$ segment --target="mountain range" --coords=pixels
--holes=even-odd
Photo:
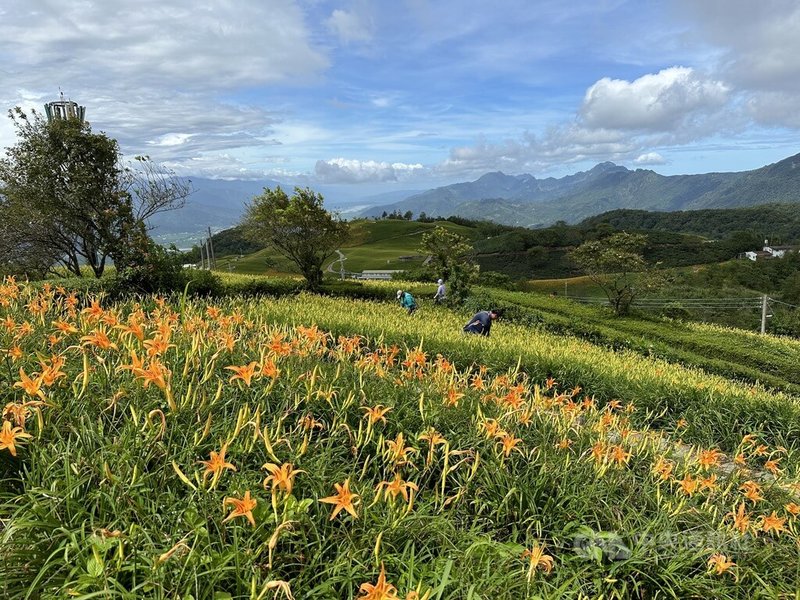
[[[658,211],[677,211],[710,208],[731,208],[779,202],[800,202],[800,154],[752,171],[665,176],[646,169],[631,170],[610,162],[600,163],[590,170],[559,178],[537,178],[529,174],[507,175],[501,172],[488,173],[474,181],[440,187],[416,194],[398,202],[370,207],[361,211],[359,216],[374,217],[387,213],[412,211],[416,217],[424,212],[428,216],[457,216],[527,227],[541,227],[560,221],[576,223],[588,217],[615,209],[628,208]]]

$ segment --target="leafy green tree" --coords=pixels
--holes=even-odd
[[[321,286],[323,276],[322,267],[347,238],[350,226],[327,211],[323,205],[323,196],[309,189],[296,188],[291,198],[279,187],[274,189],[265,188],[262,194],[255,197],[247,207],[242,223],[247,237],[266,244],[293,262],[305,278],[310,289],[315,290]]]
[[[152,242],[146,232],[146,219],[157,212],[179,207],[191,191],[188,183],[154,164],[146,157],[138,157],[136,168],[123,166],[117,142],[103,133],[93,133],[87,123],[75,118],[46,120],[35,111],[29,116],[18,108],[8,112],[17,131],[18,141],[0,160],[0,219],[6,228],[13,228],[25,244],[16,246],[17,251],[25,254],[23,263],[52,261],[47,268],[59,263],[75,275],[81,276],[81,267],[88,264],[97,278],[102,275],[109,258],[121,269],[146,259]],[[0,242],[0,252],[6,242]]]
[[[435,278],[443,278],[447,283],[448,289],[447,296],[449,301],[459,305],[468,295],[472,284],[476,281],[479,267],[475,264],[473,247],[468,239],[441,226],[437,226],[433,231],[423,234],[420,252],[428,256],[428,265]]]
[[[616,315],[620,316],[628,313],[633,302],[643,290],[657,283],[653,272],[648,270],[648,266],[643,257],[643,252],[647,242],[647,236],[640,234],[617,233],[600,240],[587,241],[571,252],[571,258],[605,293]]]

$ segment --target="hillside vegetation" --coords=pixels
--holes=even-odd
[[[797,590],[798,440],[800,409],[798,397],[734,382],[694,369],[516,325],[497,323],[490,338],[462,335],[463,315],[431,307],[409,319],[394,305],[315,296],[208,301],[146,297],[112,305],[52,289],[4,283],[2,345],[10,349],[0,461],[0,592],[4,597],[315,598],[396,597],[436,599],[542,598],[789,597]]]
[[[631,170],[610,162],[600,163],[590,170],[559,178],[538,179],[530,174],[508,175],[500,172],[488,173],[474,181],[454,184],[426,191],[390,205],[367,208],[361,214],[375,217],[383,211],[404,213],[409,210],[416,214],[423,211],[432,216],[458,215],[465,218],[492,220],[500,223],[530,227],[546,226],[561,221],[572,223],[615,209],[633,209],[657,211],[682,211],[715,208],[735,208],[782,202],[793,203],[800,201],[796,170],[800,154],[751,171],[664,176],[648,169]]]

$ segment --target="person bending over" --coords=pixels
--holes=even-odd
[[[464,326],[463,331],[467,333],[479,334],[488,337],[490,333],[492,322],[497,319],[499,315],[498,311],[494,309],[483,311],[481,311],[475,314],[469,322]]]
[[[397,290],[397,299],[400,303],[401,307],[407,309],[409,315],[413,314],[417,309],[417,305],[415,300],[409,292],[401,290]]]

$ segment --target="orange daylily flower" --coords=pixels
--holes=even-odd
[[[713,490],[717,488],[717,482],[716,484],[718,478],[716,474],[712,474],[711,476],[704,478],[700,480],[700,488],[703,489]]]
[[[222,521],[224,523],[236,517],[243,516],[248,519],[252,526],[256,526],[255,520],[251,511],[257,506],[257,499],[251,498],[249,489],[247,490],[243,498],[225,497],[223,504],[223,508],[230,504],[233,508],[230,514]]]
[[[278,489],[283,490],[288,496],[292,493],[294,478],[298,473],[305,473],[305,471],[295,469],[291,463],[284,463],[279,466],[272,463],[267,463],[261,466],[271,474],[264,479],[263,485],[266,490],[271,481],[273,493]]]
[[[97,329],[80,338],[83,346],[91,345],[104,350],[112,349],[117,349],[117,345],[110,340],[106,332],[102,329]]]
[[[785,530],[785,526],[786,518],[778,517],[775,511],[772,511],[771,515],[761,517],[761,527],[764,532],[774,532],[779,534]]]
[[[279,374],[279,371],[275,364],[271,359],[267,358],[262,362],[260,371],[260,375],[266,377],[273,379],[277,378]]]
[[[256,368],[259,367],[259,363],[255,361],[251,361],[248,365],[238,366],[228,366],[224,368],[227,370],[231,370],[235,374],[231,376],[229,380],[231,383],[236,380],[241,380],[249,387],[254,376],[256,376]]]
[[[666,481],[670,479],[672,472],[674,468],[674,463],[661,457],[660,456],[654,467],[653,465],[652,472],[660,477],[661,481]]]
[[[516,438],[512,435],[504,432],[499,438],[498,444],[500,444],[503,453],[505,457],[509,457],[512,451],[516,449],[517,451],[521,452],[521,449],[517,448],[518,444],[520,444],[523,440],[520,438]]]
[[[761,486],[754,481],[750,480],[745,482],[740,486],[740,490],[745,491],[744,496],[755,504],[760,501],[763,500],[763,496],[761,494]]]
[[[144,340],[145,333],[143,328],[139,322],[131,319],[127,324],[120,324],[115,327],[120,330],[120,339],[124,339],[130,336],[134,336],[140,341]]]
[[[162,390],[166,390],[167,386],[167,382],[166,379],[171,372],[163,365],[159,362],[153,360],[148,365],[146,369],[138,369],[134,370],[135,375],[143,380],[143,386],[145,389],[152,383],[154,384]]]
[[[698,462],[703,469],[707,469],[718,466],[722,455],[720,451],[716,449],[709,450],[701,450],[698,455]]]
[[[384,566],[382,562],[378,579],[376,584],[364,583],[359,587],[360,600],[398,600],[397,589],[392,585],[386,581]]]
[[[779,467],[779,463],[781,459],[780,457],[772,459],[768,460],[764,463],[764,468],[770,472],[773,476],[777,477],[782,473]]]
[[[56,327],[56,329],[65,335],[76,333],[79,331],[74,325],[66,321],[62,320],[58,320],[51,323]]]
[[[24,431],[21,427],[13,427],[10,421],[4,419],[2,427],[0,431],[0,450],[8,449],[12,456],[16,457],[16,444],[20,443],[23,439],[28,439],[33,437]]]
[[[745,512],[745,504],[741,502],[736,512],[731,511],[725,516],[732,518],[733,522],[732,524],[733,528],[743,534],[749,530],[750,526],[750,517]]]
[[[34,379],[29,378],[21,366],[19,370],[20,381],[14,383],[13,387],[17,387],[22,388],[27,395],[39,397],[44,400],[45,398],[44,392],[40,389],[42,382],[41,376]]]
[[[794,502],[789,503],[784,505],[784,509],[793,516],[797,516],[800,515],[800,505]]]
[[[81,314],[85,315],[91,320],[99,320],[100,316],[101,318],[105,312],[97,299],[93,299],[90,306],[82,310]]]
[[[388,458],[397,467],[410,463],[407,459],[408,455],[417,452],[414,448],[409,446],[405,446],[403,433],[401,432],[396,436],[395,440],[389,440],[386,442],[388,447]]]
[[[320,502],[334,505],[333,511],[330,520],[333,520],[341,510],[345,510],[355,518],[359,517],[353,505],[358,503],[359,495],[352,493],[350,489],[349,478],[341,485],[337,483],[333,484],[337,492],[335,495],[320,499]]]
[[[730,561],[726,555],[719,553],[715,553],[707,560],[708,570],[709,573],[713,571],[715,575],[721,575],[725,573],[729,573],[735,576],[730,570],[737,565],[732,561]]]
[[[690,497],[696,492],[699,486],[700,482],[699,480],[692,477],[688,472],[683,479],[679,481],[680,485],[680,490],[685,494]]]
[[[527,575],[528,583],[532,580],[535,575],[537,569],[541,570],[547,575],[552,571],[554,563],[554,558],[544,552],[545,544],[540,545],[536,542],[531,549],[526,549],[522,555],[523,559],[528,559],[529,565]]]
[[[403,497],[404,501],[408,503],[410,501],[409,492],[412,491],[418,491],[419,489],[415,483],[404,481],[398,472],[392,482],[386,481],[380,482],[376,487],[378,499],[383,491],[384,497],[389,496],[394,500],[399,495]]]
[[[458,401],[466,395],[459,392],[453,388],[449,388],[445,400],[445,405],[454,407],[458,406]]]
[[[198,463],[206,467],[203,476],[204,482],[210,475],[212,476],[211,489],[215,487],[218,481],[225,469],[236,471],[236,467],[231,463],[226,461],[225,455],[227,450],[227,444],[224,444],[218,454],[215,450],[210,452],[210,459],[203,461],[198,461]]]
[[[499,423],[494,419],[486,419],[480,423],[480,427],[485,431],[487,438],[492,438],[497,436],[503,433]]]
[[[169,343],[169,338],[159,335],[151,339],[144,340],[143,344],[147,350],[147,356],[152,357],[162,356],[168,349],[176,346]]]
[[[630,452],[626,452],[622,446],[618,445],[614,445],[609,448],[609,457],[611,462],[620,465],[627,464],[632,454]]]
[[[363,418],[367,420],[370,426],[375,425],[378,421],[382,421],[384,424],[388,422],[385,415],[393,409],[390,407],[385,407],[379,404],[373,407],[363,406],[360,408],[365,411]]]

